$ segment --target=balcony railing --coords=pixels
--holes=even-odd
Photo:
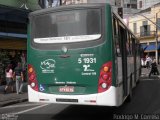
[[[144,31],[146,32],[141,32],[136,34],[137,37],[156,37],[156,31]]]

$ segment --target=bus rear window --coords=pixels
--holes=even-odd
[[[32,29],[32,33],[33,39],[35,43],[62,43],[77,42],[86,41],[95,40],[101,37],[101,9],[86,9],[84,10],[77,10],[58,12],[52,13],[48,13],[43,15],[35,16],[34,17],[32,20],[32,26],[31,24]]]

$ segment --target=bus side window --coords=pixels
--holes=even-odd
[[[135,44],[136,46],[135,39],[132,37],[134,36],[131,36],[132,44],[132,52],[133,50],[132,54],[135,55],[136,53],[136,49]]]
[[[130,45],[129,49],[130,47],[130,51],[131,57],[133,55],[132,42],[131,34],[129,32],[129,47]]]
[[[117,56],[121,56],[120,48],[120,44],[118,36],[119,32],[118,31],[118,23],[116,18],[114,17],[113,16],[113,21],[114,35],[115,43],[115,47],[116,51],[115,49]]]
[[[130,54],[130,47],[129,49],[130,45],[129,47],[129,41],[130,41],[128,32],[126,30],[126,38],[127,36],[126,43],[126,52],[128,57]]]
[[[128,37],[127,30],[123,24],[122,23],[119,27],[119,35],[121,38],[121,49],[127,57],[129,54],[129,48]]]
[[[130,32],[127,32],[127,43],[128,45],[127,52],[129,56],[132,56],[132,43],[131,36]]]

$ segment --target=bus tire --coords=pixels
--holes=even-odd
[[[142,71],[140,67],[139,72],[139,77],[137,81],[136,80],[136,85],[138,85],[140,81],[141,73]]]
[[[127,98],[127,102],[131,102],[133,94],[132,93],[132,74],[130,77],[130,83],[129,90],[129,94]]]
[[[140,82],[140,79],[138,79],[136,83],[137,86]]]

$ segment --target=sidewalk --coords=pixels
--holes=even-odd
[[[21,102],[27,101],[28,100],[28,96],[27,93],[20,94],[12,93],[8,93],[6,94],[0,93],[0,107],[3,107],[8,105],[15,104]]]
[[[0,86],[0,107],[3,107],[8,105],[15,104],[21,102],[28,101],[27,85],[26,83],[23,90],[25,92],[21,94],[16,94],[16,92],[12,93],[7,93],[5,94],[3,93],[4,89],[5,86]]]
[[[145,77],[144,78],[148,77],[148,76],[150,72],[151,68],[147,69],[148,68],[142,68],[142,70],[141,77]],[[152,73],[151,77],[159,77],[160,75],[153,75]],[[160,74],[160,65],[158,65],[158,70]]]

